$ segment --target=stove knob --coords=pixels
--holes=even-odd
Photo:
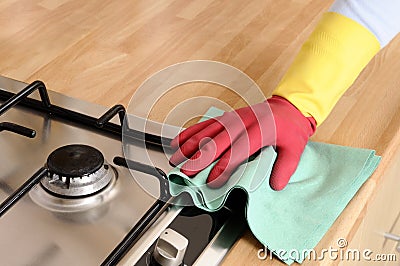
[[[157,264],[164,266],[178,266],[183,264],[183,260],[189,241],[184,236],[169,228],[164,230],[157,241],[154,250],[153,254],[153,258]]]

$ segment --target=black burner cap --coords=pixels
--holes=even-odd
[[[101,152],[95,148],[87,145],[75,144],[77,145],[69,145],[61,147],[52,152],[49,156],[47,160],[47,166],[50,172],[50,173],[65,177],[80,177],[91,174],[95,172],[101,168],[104,163],[104,158]]]

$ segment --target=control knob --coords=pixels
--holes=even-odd
[[[164,266],[178,266],[183,265],[183,261],[186,250],[189,242],[188,239],[183,236],[177,232],[169,228],[168,228],[162,232],[155,246],[153,253],[152,260],[153,264]]]

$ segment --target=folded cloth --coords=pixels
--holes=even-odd
[[[309,142],[306,146],[297,169],[286,188],[281,191],[273,191],[269,185],[269,176],[277,154],[272,147],[265,147],[257,157],[241,165],[224,186],[218,189],[208,188],[205,184],[206,179],[214,164],[209,166],[193,178],[189,178],[179,171],[179,166],[169,173],[170,191],[174,197],[185,191],[190,194],[196,206],[207,211],[216,211],[222,207],[231,190],[235,188],[243,189],[247,193],[246,216],[249,228],[257,239],[280,259],[289,265],[295,261],[300,263],[307,257],[309,252],[314,248],[337,218],[361,186],[375,170],[380,160],[380,156],[375,156],[375,152],[371,150],[354,148],[314,142]],[[222,114],[221,110],[212,107],[203,118],[214,117]]]

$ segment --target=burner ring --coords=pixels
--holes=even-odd
[[[52,152],[49,156],[47,160],[48,175],[40,181],[42,186],[49,192],[61,197],[86,197],[98,192],[107,186],[110,182],[113,176],[113,171],[110,171],[110,165],[105,161],[101,152],[95,148],[85,145],[75,144],[61,147]]]
[[[104,163],[104,158],[101,152],[95,148],[87,145],[79,144],[75,144],[71,145],[63,146],[53,151],[48,157],[47,162],[47,166],[49,170],[52,174],[64,177],[73,177],[71,178],[86,176],[94,173],[102,167]]]
[[[45,189],[41,183],[35,186],[30,190],[29,195],[33,202],[42,207],[50,211],[58,213],[77,213],[85,211],[102,206],[108,203],[111,199],[115,197],[120,189],[117,181],[118,179],[118,173],[116,169],[111,166],[112,178],[108,185],[99,191],[91,195],[86,196],[82,197],[69,197],[57,195],[56,193],[49,193],[47,189]]]
[[[50,192],[59,196],[64,197],[82,197],[89,196],[101,190],[108,185],[114,175],[113,171],[109,170],[110,166],[108,164],[104,164],[104,166],[94,173],[90,175],[82,177],[71,177],[65,178],[54,174],[52,175],[50,174],[42,179],[40,182],[43,187]]]

